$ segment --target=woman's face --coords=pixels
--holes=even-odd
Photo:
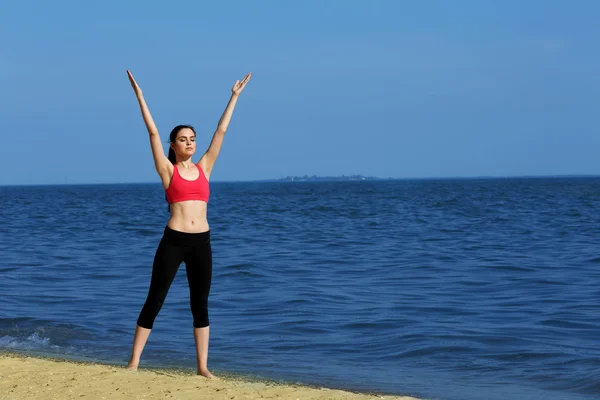
[[[171,143],[171,146],[177,155],[185,158],[193,155],[196,149],[195,133],[191,129],[187,128],[182,128],[178,133],[174,143]]]

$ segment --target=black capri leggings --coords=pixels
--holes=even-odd
[[[193,327],[198,328],[209,326],[208,311],[208,298],[210,290],[212,275],[212,254],[210,242],[210,232],[196,233],[187,233],[176,231],[166,227],[155,255],[150,286],[148,295],[137,322],[140,327],[152,329],[154,321],[163,304],[170,286],[181,263],[185,261],[187,277],[189,285],[191,309],[193,317]]]

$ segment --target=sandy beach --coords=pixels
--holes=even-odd
[[[130,372],[120,367],[107,365],[45,359],[13,354],[2,354],[0,358],[0,399],[200,399],[304,399],[308,400],[343,399],[363,400],[372,399],[417,400],[411,397],[362,394],[324,388],[317,388],[268,382],[260,382],[235,378],[220,378],[216,380],[209,380],[194,375],[162,370],[147,370],[141,369],[137,372]]]

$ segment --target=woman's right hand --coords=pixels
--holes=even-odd
[[[138,96],[142,95],[142,91],[140,87],[138,85],[133,76],[129,70],[127,70],[128,77],[132,87],[136,95],[137,96]]]

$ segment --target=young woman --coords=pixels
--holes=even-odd
[[[151,331],[155,319],[161,308],[174,277],[181,263],[185,262],[190,294],[190,299],[193,321],[197,360],[197,373],[208,378],[214,377],[207,367],[209,335],[209,325],[207,303],[212,277],[212,258],[209,227],[207,220],[207,205],[209,197],[209,180],[237,101],[241,93],[250,79],[251,74],[246,75],[242,81],[236,81],[232,89],[232,95],[220,120],[208,149],[196,165],[191,159],[196,149],[196,135],[192,126],[186,125],[175,126],[170,135],[170,146],[168,159],[165,155],[159,134],[145,101],[141,90],[131,73],[127,71],[132,86],[139,103],[143,118],[148,131],[155,167],[164,187],[171,215],[155,255],[149,292],[146,301],[138,318],[131,355],[127,369],[137,370],[141,355]]]

